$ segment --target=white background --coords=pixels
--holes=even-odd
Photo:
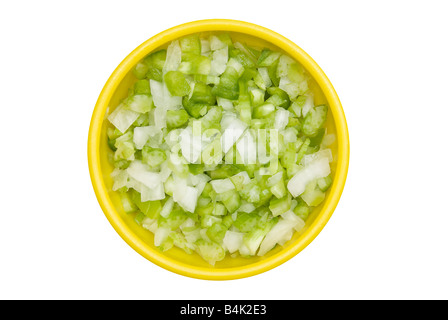
[[[0,299],[448,299],[448,212],[446,202],[448,195],[447,145],[448,83],[447,7],[445,1],[214,1],[2,1],[0,5],[0,86],[1,90],[0,197]],[[98,205],[89,177],[86,152],[89,122],[97,98],[108,77],[125,56],[148,38],[168,28],[185,22],[207,18],[225,18],[243,20],[270,28],[295,42],[314,58],[332,82],[344,107],[349,128],[351,148],[350,166],[346,186],[336,211],[319,236],[301,253],[286,263],[261,275],[234,281],[208,281],[192,279],[169,272],[147,261],[127,245],[112,228]]]

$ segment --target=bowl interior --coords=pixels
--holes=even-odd
[[[306,244],[300,244],[313,239],[305,239],[310,228],[316,227],[321,217],[327,202],[331,198],[333,193],[331,188],[327,193],[325,201],[313,211],[306,222],[304,229],[294,234],[293,238],[282,247],[278,246],[263,257],[257,257],[245,258],[241,257],[233,258],[229,256],[212,266],[206,262],[195,253],[189,255],[179,248],[174,248],[162,253],[153,245],[153,234],[135,223],[133,215],[126,214],[123,209],[117,192],[112,191],[113,180],[110,176],[113,169],[109,159],[112,153],[108,148],[106,131],[111,124],[105,119],[127,94],[129,89],[137,79],[133,76],[131,68],[116,88],[109,101],[107,111],[103,118],[100,131],[99,156],[99,170],[105,187],[108,200],[111,205],[105,214],[123,238],[142,255],[159,265],[177,272],[181,269],[189,271],[193,277],[201,273],[217,274],[245,269],[259,267],[271,260],[279,259],[284,252],[300,251]],[[237,32],[229,32],[233,40],[261,49],[265,47],[284,52],[282,49],[269,42],[254,36]],[[315,98],[315,104],[328,104],[326,97],[314,78],[311,75],[310,86]],[[337,134],[335,122],[330,105],[326,126],[328,134]],[[336,172],[338,157],[338,138],[331,148],[334,159],[331,165],[333,179]],[[145,55],[162,48],[166,48],[170,40],[163,45],[145,52]],[[202,36],[208,34],[203,32]]]

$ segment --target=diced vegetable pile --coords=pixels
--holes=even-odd
[[[215,34],[205,37],[195,34],[174,41],[165,49],[151,53],[135,66],[134,73],[137,80],[127,96],[108,117],[111,124],[107,131],[108,144],[113,152],[110,158],[115,168],[113,172],[113,190],[119,192],[125,212],[134,215],[137,223],[154,233],[154,245],[163,251],[178,247],[189,253],[195,252],[212,265],[226,256],[263,256],[277,245],[282,245],[291,238],[295,231],[302,230],[311,211],[322,202],[332,182],[330,167],[332,156],[329,146],[335,141],[334,134],[326,134],[327,105],[314,105],[314,98],[308,87],[308,76],[303,67],[287,55],[267,48],[255,48],[233,41],[229,34]]]

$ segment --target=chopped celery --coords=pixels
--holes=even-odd
[[[288,193],[288,195],[280,199],[272,199],[270,202],[269,208],[271,211],[274,217],[280,215],[285,212],[289,210],[291,206],[291,197]]]
[[[219,125],[222,115],[222,108],[218,106],[213,106],[215,107],[211,107],[208,111],[200,120],[202,126],[202,130],[203,128],[206,134],[207,133],[206,129],[220,129],[220,125]]]
[[[196,103],[192,101],[186,96],[184,96],[182,100],[182,103],[183,107],[188,114],[192,117],[197,119],[203,116],[207,113],[207,106],[206,104]]]
[[[300,148],[297,154],[296,161],[297,163],[301,163],[300,162],[305,154],[310,144],[310,140],[311,139],[307,138],[300,147]]]
[[[127,192],[129,188],[128,189],[128,184],[129,176],[126,170],[122,170],[118,168],[116,168],[111,174],[112,179],[113,177],[114,183],[112,189],[114,191]]]
[[[189,171],[194,175],[196,175],[202,173],[204,168],[203,164],[196,164],[190,163],[189,165],[188,163]]]
[[[306,186],[305,191],[301,194],[301,198],[310,206],[316,206],[320,204],[324,199],[326,194],[322,191],[320,189],[317,185],[317,181],[312,181]]]
[[[167,230],[166,237],[164,237],[164,238],[157,247],[161,252],[162,252],[166,251],[170,249],[174,246],[174,242],[172,237],[170,237],[171,233],[171,232],[168,233],[169,230]],[[156,233],[157,235],[157,232]]]
[[[185,76],[182,72],[176,71],[168,71],[164,76],[164,80],[171,95],[176,96],[184,96],[189,94],[191,89],[191,88]]]
[[[192,254],[193,252],[192,247],[194,246],[188,242],[184,234],[181,232],[172,231],[171,233],[170,231],[169,237],[172,241],[173,245],[183,250],[188,254]]]
[[[166,83],[150,79],[150,86],[151,92],[153,99],[154,104],[156,108],[153,112],[160,111],[164,111],[181,105],[182,97],[172,96],[167,88]]]
[[[149,68],[144,62],[140,62],[134,67],[133,72],[137,79],[144,79],[149,70]]]
[[[325,105],[321,105],[319,106],[318,106],[313,109],[311,109],[305,117],[302,129],[303,133],[308,136],[315,136],[318,132],[318,131],[323,125],[326,119],[328,107]]]
[[[332,183],[332,178],[329,174],[327,177],[321,178],[317,180],[317,184],[320,190],[324,192],[328,190]]]
[[[165,182],[164,185],[164,190],[166,194],[172,197],[173,196],[174,188],[175,184],[174,179],[171,175]]]
[[[256,107],[264,103],[265,91],[257,88],[253,88],[250,90],[250,94],[251,102],[252,106]]]
[[[140,224],[141,226],[142,222],[146,216],[141,212],[139,212],[135,215],[134,220],[139,226]]]
[[[251,48],[244,44],[238,43],[240,42],[235,42],[233,46],[241,52],[241,54],[244,54],[245,58],[250,60],[250,63],[247,64],[247,67],[252,67],[256,66],[258,57],[259,57],[260,53],[257,49]]]
[[[124,193],[120,194],[121,201],[123,208],[126,213],[132,213],[136,211],[137,210],[137,206],[134,203],[130,198],[128,193]]]
[[[276,87],[271,87],[267,89],[267,91],[270,96],[266,101],[273,104],[278,107],[287,108],[290,106],[290,99],[288,95],[285,91],[280,88]]]
[[[227,46],[225,47],[217,50],[213,52],[212,57],[211,66],[211,70],[210,74],[213,76],[218,76],[222,74],[225,70],[227,66],[228,58],[228,48]]]
[[[311,147],[315,147],[320,145],[325,134],[325,128],[322,128],[318,130],[316,135],[315,136],[310,138],[310,142],[309,146]]]
[[[222,156],[221,152],[222,148],[221,146],[220,137],[218,137],[205,147],[201,155],[204,165],[218,165],[220,164],[222,160]]]
[[[214,206],[213,203],[208,203],[207,205],[201,206],[197,206],[195,213],[196,213],[200,216],[205,216],[212,215],[214,210]]]
[[[266,235],[277,222],[277,218],[273,218],[268,221],[264,223],[260,223],[257,227],[250,230],[249,231],[249,232],[244,235],[243,242],[247,247],[249,250],[250,255],[255,255],[261,243]]]
[[[193,80],[197,83],[201,83],[210,84],[216,85],[219,84],[219,80],[220,80],[219,76],[207,75],[198,74],[194,74],[193,76]]]
[[[169,44],[167,49],[166,50],[166,58],[165,63],[163,66],[162,72],[164,75],[170,71],[172,71],[176,70],[179,66],[182,59],[182,52],[178,40],[175,40]]]
[[[216,242],[219,243],[222,241],[228,229],[225,225],[219,222],[215,222],[217,223],[212,224],[212,226],[207,229],[207,235],[211,240]]]
[[[229,228],[233,225],[234,221],[234,217],[235,213],[231,215],[225,215],[222,219],[222,223],[228,228]]]
[[[302,97],[300,97],[295,101],[293,101],[290,105],[289,109],[295,116],[300,117],[301,117],[302,113],[302,106],[298,103],[297,102],[298,99]]]
[[[149,81],[144,79],[140,80],[138,80],[134,85],[134,94],[138,95],[139,94],[151,95],[150,94],[150,90]]]
[[[226,214],[227,210],[225,206],[220,203],[216,203],[213,210],[212,214],[216,216],[224,216]]]
[[[308,205],[301,199],[299,199],[298,203],[294,209],[293,210],[294,213],[303,220],[306,221],[310,212],[310,209]]]
[[[204,198],[205,197],[209,198],[210,197],[210,193],[213,192],[213,189],[210,183],[208,181],[205,185],[201,194]]]
[[[275,107],[273,104],[269,103],[266,103],[254,109],[253,116],[256,118],[265,118],[271,114],[275,111]]]
[[[148,79],[152,79],[158,81],[162,81],[162,70],[164,66],[167,54],[167,50],[163,49],[162,49],[147,56],[143,61],[145,63],[146,67],[146,76]]]
[[[231,213],[235,212],[240,206],[241,205],[241,201],[239,193],[234,189],[233,190],[229,190],[222,193],[221,196],[221,200],[222,202],[225,206],[227,210]]]
[[[328,110],[326,105],[314,105],[314,97],[308,84],[309,76],[300,64],[284,53],[267,48],[259,49],[240,42],[234,42],[228,33],[186,35],[169,43],[167,48],[153,52],[136,64],[133,70],[134,80],[126,96],[107,117],[110,123],[106,135],[110,161],[114,168],[111,176],[113,192],[119,192],[123,212],[131,214],[134,221],[144,229],[154,234],[154,244],[162,253],[176,247],[188,254],[196,253],[212,265],[225,258],[227,252],[232,256],[262,256],[277,245],[282,245],[292,237],[293,233],[302,229],[314,208],[322,203],[332,183],[330,163],[334,160],[329,146],[336,141],[335,134],[327,134],[326,122]]]
[[[251,181],[244,185],[240,191],[239,191],[242,198],[247,201],[252,203],[256,203],[260,200],[261,188],[258,184],[255,179],[252,179]]]
[[[201,42],[200,37],[196,34],[192,34],[194,35],[189,35],[184,37],[179,40],[180,46],[182,53],[184,53],[197,54],[197,55],[201,54]]]
[[[174,187],[173,196],[174,201],[180,205],[185,211],[193,213],[195,210],[197,204],[197,200],[199,196],[199,191],[197,188],[189,186],[179,182],[177,182]]]
[[[122,133],[125,133],[134,122],[140,115],[141,114],[137,112],[132,110],[127,109],[124,104],[121,104],[117,106],[117,107],[108,117],[108,119],[112,125]]]
[[[198,54],[187,53],[182,55],[182,61],[179,66],[177,70],[185,74],[190,75],[198,74],[205,75],[209,75],[211,68],[211,58]]]
[[[142,150],[142,162],[152,167],[156,167],[160,165],[166,160],[166,156],[165,152],[161,149],[159,149],[153,148],[147,145],[145,145]]]
[[[230,179],[233,183],[235,186],[236,190],[240,191],[241,190],[245,187],[244,186],[250,182],[250,178],[247,172],[245,171],[243,171],[239,173],[230,177]]]
[[[232,68],[236,71],[237,75],[240,77],[245,73],[245,69],[243,65],[238,61],[234,58],[231,58],[228,60],[227,67]]]
[[[307,186],[308,183],[316,179],[322,178],[328,176],[331,172],[328,160],[327,158],[320,158],[310,163],[296,173],[289,181],[287,185],[288,190],[292,196],[296,197],[302,194]]]
[[[140,198],[140,193],[134,190],[133,190],[131,194],[131,198],[133,202],[143,214],[148,217],[152,219],[153,219],[157,218],[162,208],[160,201],[150,201],[142,202]]]
[[[209,173],[210,177],[213,179],[224,179],[232,175],[234,175],[240,172],[241,170],[237,169],[239,168],[234,165],[228,164],[223,164]]]
[[[159,216],[158,219],[158,223],[159,227],[165,227],[174,230],[178,229],[182,223],[184,223],[188,217],[185,213],[181,208],[175,208],[167,217]]]
[[[235,186],[229,178],[225,178],[227,179],[218,179],[210,181],[210,183],[217,194],[218,193],[223,193],[230,190],[235,189]]]
[[[166,114],[166,121],[168,128],[177,128],[182,126],[186,123],[187,123],[189,119],[189,115],[186,111],[181,109],[182,110],[168,110]]]
[[[248,232],[255,228],[257,225],[260,218],[260,216],[255,213],[240,213],[242,214],[238,214],[238,218],[234,221],[234,225],[239,231],[244,232]]]
[[[281,54],[280,52],[275,52],[265,48],[266,49],[263,49],[258,60],[258,66],[263,67],[269,67],[273,65],[279,58]]]
[[[239,85],[238,80],[240,76],[238,72],[232,67],[227,67],[223,74],[220,77],[220,81],[218,85],[213,88],[213,93],[217,96],[230,100],[234,100],[238,99],[239,95]]]
[[[225,251],[222,247],[222,246],[214,242],[201,239],[196,242],[197,249],[198,247],[198,252],[202,257],[203,259],[207,261],[211,264],[214,265],[215,262],[224,259],[225,255]]]
[[[280,218],[276,223],[266,235],[261,244],[259,250],[257,254],[258,256],[262,256],[272,249],[278,244],[282,245],[292,238],[294,230],[295,225],[296,226],[297,222],[289,219]]]
[[[256,63],[253,58],[241,50],[237,48],[233,48],[229,50],[229,55],[230,57],[235,59],[245,68],[252,68],[256,66]]]
[[[224,33],[223,34],[213,35],[210,36],[210,47],[213,51],[221,49],[225,47],[226,46],[232,46],[233,44],[232,40],[228,34]]]
[[[211,215],[203,215],[201,221],[201,227],[206,228],[210,228],[213,224],[220,223],[222,219],[218,217]]]
[[[232,231],[228,230],[225,234],[225,235],[223,239],[223,244],[225,248],[230,252],[228,253],[233,253],[239,249],[243,243],[243,241],[244,233]]]
[[[164,204],[160,212],[160,216],[167,218],[170,214],[174,206],[174,202],[172,197],[170,197]]]
[[[283,198],[287,193],[287,191],[283,179],[282,179],[277,182],[277,183],[270,187],[270,192],[277,198]]]
[[[121,136],[116,139],[115,142],[114,147],[115,145],[116,150],[114,154],[114,160],[127,160],[131,161],[135,160],[135,145],[133,141],[133,133],[129,130],[128,132]]]
[[[194,87],[193,92],[189,100],[193,103],[200,104],[210,105],[214,105],[216,101],[215,97],[212,93],[212,88],[209,86],[203,83],[196,83]]]

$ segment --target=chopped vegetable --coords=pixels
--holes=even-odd
[[[229,256],[262,256],[291,239],[294,233],[303,229],[314,208],[322,203],[333,182],[331,167],[333,156],[330,147],[336,140],[335,134],[327,132],[326,123],[328,108],[325,104],[315,104],[314,97],[308,86],[308,75],[302,66],[286,54],[266,48],[256,48],[234,41],[226,32],[208,35],[192,34],[173,41],[165,48],[149,54],[136,65],[133,71],[136,80],[128,94],[108,116],[107,143],[111,151],[110,159],[114,169],[111,175],[113,182],[112,191],[119,192],[123,209],[138,225],[154,234],[154,244],[161,252],[176,247],[190,254],[195,252],[212,265]]]

